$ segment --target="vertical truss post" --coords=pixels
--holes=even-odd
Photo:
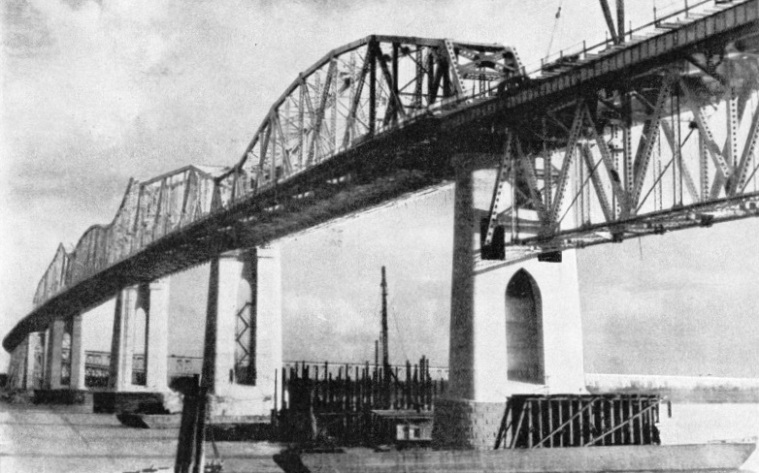
[[[545,209],[552,209],[553,175],[553,167],[551,161],[551,154],[548,148],[547,141],[548,137],[547,132],[547,117],[542,117],[542,143],[544,176],[544,189]]]
[[[624,169],[624,188],[627,204],[623,208],[622,214],[628,217],[634,208],[634,204],[631,198],[634,191],[635,182],[634,165],[634,159],[632,153],[632,101],[629,89],[625,88],[622,95],[623,107],[622,127],[623,136],[622,145]]]
[[[377,102],[376,79],[376,58],[375,49],[379,47],[377,44],[376,40],[371,40],[368,45],[367,50],[369,65],[370,84],[369,91],[369,122],[368,131],[369,135],[373,135],[376,130],[376,112]]]
[[[619,209],[629,208],[627,201],[627,197],[623,188],[616,164],[615,159],[604,138],[596,129],[595,124],[586,106],[585,111],[590,125],[589,128],[591,132],[593,140],[595,141],[608,172],[612,188],[613,194],[612,210],[614,208],[614,218],[620,215]]]
[[[757,143],[759,140],[759,102],[753,113],[751,124],[748,133],[736,174],[737,180],[732,190],[731,194],[735,194],[743,191],[747,183],[748,176],[749,164],[757,149]]]
[[[582,130],[583,118],[586,111],[586,106],[584,100],[579,100],[577,104],[566,150],[558,180],[556,194],[554,199],[553,206],[547,216],[547,224],[553,224],[557,223],[557,218],[563,204],[565,194],[568,183],[570,167],[572,162],[579,137]]]
[[[673,205],[682,205],[682,168],[681,164],[682,160],[682,135],[680,98],[678,94],[675,98],[673,105],[675,108],[672,120],[675,132],[674,139],[673,158],[674,162],[672,167],[673,173]]]
[[[618,41],[623,44],[625,40],[625,11],[624,0],[616,0],[617,17],[618,31]]]
[[[461,73],[459,64],[453,43],[449,39],[444,39],[444,45],[447,56],[449,68],[449,74],[453,80],[453,86],[455,87],[457,95],[461,98],[466,97],[466,90]]]
[[[384,119],[384,124],[386,125],[392,121],[397,122],[398,116],[405,118],[406,115],[404,107],[396,89],[396,81],[388,67],[385,59],[381,53],[378,46],[377,46],[377,51],[376,51],[381,70],[387,84],[389,91],[389,99]]]
[[[719,180],[725,180],[729,179],[732,169],[730,164],[726,161],[720,148],[715,141],[702,107],[698,104],[694,95],[689,86],[681,78],[680,83],[680,87],[684,94],[688,106],[692,112],[700,133],[704,138],[707,147],[718,171],[715,177],[715,183]]]
[[[515,169],[511,157],[512,132],[506,129],[506,142],[499,166],[490,207],[489,211],[488,226],[484,246],[491,245],[497,221],[498,212],[502,201],[504,187],[508,180],[510,172],[515,174]],[[514,215],[516,207],[516,200],[512,197],[512,215]],[[512,227],[512,240],[515,238],[514,231]]]
[[[650,160],[659,137],[661,119],[666,101],[671,95],[671,82],[668,78],[664,78],[655,104],[651,114],[645,122],[643,128],[635,159],[633,171],[634,177],[634,182],[630,199],[630,206],[631,212],[634,212],[639,202],[640,196]]]
[[[339,67],[337,62],[335,59],[335,69],[330,93],[332,97],[330,101],[332,106],[331,115],[330,126],[328,130],[329,134],[329,142],[330,154],[334,154],[336,152],[337,144],[337,122],[338,100],[338,87]]]
[[[280,150],[282,157],[283,167],[287,176],[293,172],[293,168],[291,160],[290,153],[287,147],[287,141],[285,137],[286,136],[277,113],[274,113],[272,116],[279,138]]]
[[[739,154],[738,151],[738,131],[739,127],[738,110],[738,97],[733,87],[727,87],[726,94],[726,106],[727,138],[725,158],[735,169],[738,165]]]
[[[392,79],[391,88],[393,96],[396,97],[396,101],[400,103],[399,92],[399,54],[400,50],[399,43],[393,41],[392,46],[392,73],[391,71]],[[393,108],[392,118],[393,122],[397,123],[400,111],[398,107]],[[402,111],[402,104],[401,109]]]
[[[530,157],[524,154],[518,137],[514,137],[517,154],[521,164],[525,178],[527,182],[531,201],[537,212],[541,221],[546,221],[546,211],[543,205],[538,187],[534,164],[534,160]],[[515,173],[517,168],[515,166]]]
[[[708,165],[709,161],[709,155],[703,135],[699,133],[698,136],[699,158],[700,188],[700,201],[707,201],[709,194],[709,169]]]
[[[302,81],[299,87],[298,121],[298,163],[299,169],[303,169],[304,161],[304,145],[305,125],[304,121],[305,113],[305,104],[307,91],[305,81]]]
[[[436,87],[435,83],[436,79],[435,62],[435,54],[433,48],[428,48],[427,55],[427,89],[428,87],[427,96],[427,107],[433,104],[435,99],[436,93]]]
[[[683,184],[694,202],[699,201],[699,193],[688,169],[683,162],[682,155],[682,145],[679,138],[672,129],[670,125],[663,121],[661,124],[662,129],[673,155],[673,198],[677,198],[681,197]],[[679,126],[679,119],[675,119]]]
[[[581,149],[589,174],[591,180],[603,214],[606,221],[611,222],[614,218],[609,201],[602,183],[596,171],[597,166],[591,150],[589,144],[583,144]]]
[[[351,137],[354,132],[355,123],[357,119],[357,115],[361,97],[366,79],[366,76],[371,66],[370,58],[372,53],[370,49],[367,49],[367,51],[359,78],[355,88],[351,87],[352,93],[352,103],[346,121],[343,143],[343,148],[347,148],[349,145]]]
[[[424,73],[422,51],[421,46],[417,46],[417,49],[415,53],[415,67],[416,71],[415,76],[414,105],[415,110],[421,110],[422,106],[423,83]]]
[[[312,138],[310,143],[309,152],[307,160],[307,166],[313,163],[316,156],[317,144],[321,142],[321,130],[324,119],[332,82],[334,78],[336,66],[336,62],[334,58],[331,58],[326,77],[325,82],[322,87],[319,107],[316,112],[315,123],[312,132]]]

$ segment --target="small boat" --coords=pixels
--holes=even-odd
[[[744,441],[683,445],[633,445],[575,448],[545,448],[490,450],[441,450],[421,449],[382,451],[367,449],[348,449],[324,451],[285,452],[276,459],[278,464],[288,473],[379,473],[383,472],[428,473],[434,472],[501,473],[526,473],[668,471],[724,471],[737,470],[756,449],[756,438]]]

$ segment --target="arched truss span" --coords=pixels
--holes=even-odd
[[[351,147],[367,138],[401,126],[415,118],[464,100],[494,95],[498,84],[508,84],[508,79],[520,76],[524,72],[516,50],[502,45],[459,42],[450,40],[394,36],[370,36],[331,51],[311,67],[299,75],[272,106],[258,129],[240,161],[221,179],[220,196],[222,205],[258,189],[272,185]]]

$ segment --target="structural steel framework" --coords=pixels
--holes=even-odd
[[[33,311],[4,338],[3,346],[10,352],[31,332],[44,330],[53,318],[71,316],[106,300],[122,288],[161,277],[200,263],[224,251],[250,247],[452,178],[451,154],[476,151],[489,157],[484,165],[498,170],[490,212],[484,216],[483,248],[492,247],[498,226],[506,231],[504,258],[511,260],[532,255],[757,215],[757,136],[759,132],[759,0],[738,0],[723,5],[705,1],[612,40],[571,53],[562,53],[536,73],[526,74],[514,49],[498,45],[396,36],[370,36],[330,52],[299,76],[274,103],[238,163],[228,168],[187,167],[144,182],[131,181],[113,223],[89,228],[72,251],[60,247],[37,288]]]
[[[539,113],[520,116],[506,124],[504,146],[484,243],[490,246],[497,224],[505,225],[510,247],[534,247],[539,251],[578,247],[694,226],[710,226],[715,222],[759,215],[756,147],[759,140],[759,56],[746,50],[717,50],[694,48],[679,59],[553,105]]]

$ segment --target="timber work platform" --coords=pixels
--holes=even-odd
[[[611,395],[517,395],[509,397],[494,448],[537,448],[627,445],[651,445],[660,443],[659,432],[656,426],[659,420],[659,406],[661,399],[656,395],[615,394]]]

